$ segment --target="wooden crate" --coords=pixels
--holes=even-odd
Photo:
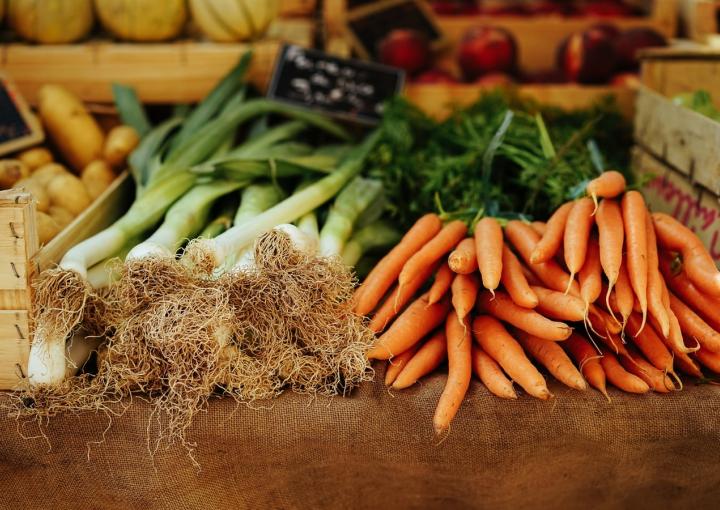
[[[717,195],[698,185],[694,185],[687,176],[679,172],[674,168],[637,146],[633,151],[633,167],[639,176],[648,175],[652,177],[644,188],[643,193],[650,208],[654,211],[663,212],[671,215],[693,230],[705,244],[716,263],[720,266],[720,201]]]
[[[280,5],[280,17],[311,17],[314,15],[317,5],[317,0],[281,0]]]
[[[202,98],[237,61],[241,54],[251,47],[256,52],[249,71],[249,80],[264,90],[272,72],[275,57],[282,43],[286,41],[304,46],[312,45],[314,24],[311,20],[299,18],[278,19],[272,26],[267,38],[250,44],[201,42],[190,40],[154,44],[118,43],[103,40],[67,45],[34,45],[13,43],[0,46],[0,68],[12,77],[18,88],[28,101],[35,105],[39,88],[45,83],[57,83],[65,86],[85,101],[98,102],[112,102],[110,83],[119,82],[135,87],[141,99],[147,103],[180,103],[195,102]]]
[[[636,143],[646,151],[658,158],[684,176],[690,184],[698,184],[716,195],[720,195],[720,123],[685,107],[674,104],[670,99],[645,87],[641,87],[638,93],[636,111],[634,134]]]
[[[680,23],[684,37],[703,43],[709,43],[718,42],[718,11],[720,8],[720,3],[716,0],[681,0],[680,5]]]
[[[32,278],[40,272],[56,263],[72,245],[93,235],[108,226],[126,210],[133,195],[132,179],[126,172],[117,178],[114,183],[69,225],[46,245],[39,248],[36,226],[35,207],[30,194],[21,189],[0,191],[0,390],[14,389],[27,372],[27,362],[32,335]]]

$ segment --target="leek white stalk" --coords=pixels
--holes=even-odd
[[[346,244],[342,253],[342,259],[345,264],[349,266],[355,266],[362,256],[368,252],[375,249],[387,247],[397,244],[402,236],[401,232],[389,224],[383,221],[377,221],[357,230]]]
[[[382,193],[382,185],[379,181],[356,177],[339,193],[320,232],[320,254],[324,256],[336,256],[341,254],[345,244],[352,234],[353,227],[360,214],[372,204]]]
[[[67,345],[65,355],[66,362],[65,371],[65,378],[76,376],[87,362],[94,351],[96,351],[102,342],[102,338],[95,336],[89,337],[81,332],[76,332]]]
[[[148,239],[134,247],[127,255],[127,260],[138,260],[148,258],[174,258],[177,251],[186,239],[195,237],[207,223],[211,208],[215,201],[221,197],[240,188],[243,183],[228,181],[216,181],[210,183],[197,185],[189,191],[169,208],[161,225]]]
[[[253,242],[257,236],[280,224],[292,222],[328,201],[340,191],[345,184],[359,173],[367,156],[377,142],[380,134],[376,131],[350,153],[337,170],[304,189],[294,194],[280,203],[256,217],[251,221],[233,227],[214,239],[202,239],[197,241],[191,250],[187,250],[183,258],[188,264],[193,265],[201,261],[218,268],[228,258]]]
[[[254,218],[263,212],[277,204],[284,198],[282,190],[278,187],[272,184],[253,184],[245,188],[241,195],[240,205],[236,213],[233,221],[233,225],[239,225]]]

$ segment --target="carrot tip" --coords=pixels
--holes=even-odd
[[[575,272],[571,272],[570,277],[569,277],[567,286],[565,290],[564,294],[568,294],[573,282],[574,282]]]
[[[599,206],[598,200],[597,193],[593,192],[592,194],[591,192],[591,198],[593,201],[594,205],[594,209],[592,213],[591,212],[591,216],[594,216],[596,213]]]

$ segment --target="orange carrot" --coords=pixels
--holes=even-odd
[[[395,320],[391,326],[377,341],[367,354],[369,359],[388,359],[392,356],[403,352],[418,342],[426,335],[442,323],[446,316],[450,306],[450,300],[446,297],[437,303],[430,305],[427,300],[427,293],[416,300]]]
[[[590,181],[586,188],[586,193],[591,196],[592,200],[597,204],[597,198],[613,198],[618,196],[624,192],[626,187],[626,181],[623,175],[619,172],[613,170],[603,172],[600,176]]]
[[[398,281],[401,288],[413,280],[423,269],[439,260],[454,248],[466,235],[467,229],[464,222],[458,220],[449,223],[432,239],[425,244],[422,248],[409,258],[403,267],[398,277]]]
[[[525,278],[529,285],[535,285],[539,286],[543,284],[538,277],[528,268],[526,264],[520,263],[522,272]]]
[[[692,231],[670,216],[662,213],[653,213],[652,218],[659,243],[670,250],[679,251],[683,258],[683,267],[690,281],[703,292],[720,298],[720,275],[712,258],[700,240]]]
[[[692,348],[687,347],[684,341],[682,330],[678,319],[671,306],[669,291],[663,279],[662,284],[662,301],[667,311],[670,322],[670,334],[668,335],[666,344],[671,350],[677,354],[682,353],[686,354],[697,350],[700,348],[700,344]],[[658,332],[660,329],[660,324],[654,324]],[[651,316],[651,320],[655,320]]]
[[[478,269],[477,263],[475,243],[474,238],[464,238],[450,254],[448,258],[448,263],[453,272],[460,274],[470,274]]]
[[[476,274],[457,274],[454,279],[451,287],[452,293],[452,304],[460,320],[464,319],[472,310],[475,304],[480,288],[480,283]]]
[[[393,383],[392,387],[395,389],[404,389],[413,385],[421,378],[436,369],[442,362],[445,358],[447,353],[447,345],[445,333],[444,329],[439,329],[422,345],[416,353],[406,364]]]
[[[675,294],[685,303],[689,306],[711,326],[715,331],[720,331],[720,298],[708,296],[702,293],[689,279],[684,271],[673,274],[669,258],[665,256],[660,257],[660,267],[666,283]]]
[[[513,387],[513,382],[509,380],[495,360],[494,360],[477,345],[473,345],[472,352],[472,358],[473,370],[476,375],[483,383],[491,393],[501,398],[510,399],[517,399],[517,395]]]
[[[699,362],[710,370],[716,373],[720,373],[720,353],[712,352],[702,348],[693,354]]]
[[[450,288],[454,277],[454,272],[449,267],[448,263],[443,263],[439,268],[435,276],[435,279],[428,293],[428,300],[429,304],[433,304],[439,301],[447,292]]]
[[[402,353],[388,360],[385,378],[385,386],[391,386],[411,358],[416,354],[419,345],[417,344]]]
[[[596,237],[592,236],[588,245],[588,250],[585,263],[578,274],[578,278],[581,298],[584,303],[586,312],[590,304],[595,302],[600,295],[602,286],[601,266],[598,241]]]
[[[581,372],[588,383],[599,391],[608,398],[606,386],[606,377],[599,360],[600,356],[591,344],[584,338],[577,334],[573,333],[562,345],[567,349],[578,364]]]
[[[471,357],[472,339],[470,333],[470,326],[467,319],[460,321],[455,312],[451,311],[447,317],[445,328],[447,343],[448,369],[448,377],[445,387],[437,405],[433,421],[434,431],[438,435],[448,430],[450,423],[457,412],[465,396],[471,380],[472,361]]]
[[[477,317],[473,323],[473,333],[481,348],[501,366],[505,372],[529,394],[539,399],[546,400],[552,396],[543,377],[529,360],[518,342],[512,337],[498,320],[490,316],[482,315]]]
[[[477,262],[481,273],[483,286],[487,289],[493,291],[497,288],[500,282],[502,271],[502,255],[504,242],[502,229],[499,223],[495,218],[485,217],[480,220],[476,225],[474,233],[476,246]]]
[[[535,233],[529,225],[518,220],[510,220],[505,228],[505,233],[508,239],[515,248],[520,256],[528,265],[531,270],[540,280],[545,287],[560,291],[565,293],[570,283],[570,294],[580,296],[579,285],[553,260],[538,264],[531,264],[530,259],[531,253],[539,240],[539,236]]]
[[[525,308],[534,308],[538,303],[538,298],[530,287],[523,271],[523,267],[514,254],[508,246],[503,246],[502,271],[501,281],[505,289],[516,304]]]
[[[593,211],[593,201],[587,197],[576,200],[567,218],[564,234],[564,258],[572,280],[582,267],[585,262],[589,237],[594,222]]]
[[[554,257],[562,245],[569,214],[573,207],[573,202],[568,202],[559,207],[551,216],[546,225],[545,233],[535,246],[530,256],[530,263],[537,264],[549,261]]]
[[[633,337],[635,344],[647,359],[658,369],[669,372],[673,372],[673,357],[653,327],[647,327],[640,331],[641,317],[636,314],[630,314],[627,325],[628,331]]]
[[[662,277],[659,268],[659,259],[656,236],[652,220],[650,216],[646,214],[646,226],[648,245],[648,254],[647,265],[648,269],[647,284],[647,290],[648,308],[649,312],[657,321],[660,326],[661,332],[664,336],[668,336],[670,331],[670,320],[667,310],[662,301]]]
[[[541,237],[544,236],[547,230],[547,223],[540,221],[533,221],[532,223],[531,221],[531,226],[536,233],[538,233]]]
[[[606,303],[609,298],[609,293],[613,288],[618,278],[622,259],[624,239],[624,229],[622,215],[620,207],[617,201],[613,200],[603,199],[599,205],[596,217],[596,221],[598,226],[600,257],[600,262],[604,272],[608,280],[608,293],[606,296]]]
[[[576,322],[583,321],[585,317],[585,305],[581,298],[545,288],[537,286],[531,286],[532,290],[538,298],[539,302],[536,311],[549,318],[564,321],[569,321]]]
[[[566,340],[573,330],[564,323],[550,320],[534,310],[521,307],[515,304],[507,293],[500,291],[496,292],[494,298],[487,290],[478,295],[477,305],[478,311],[488,313],[524,331],[544,339],[554,341]]]
[[[624,369],[613,353],[606,352],[600,360],[601,365],[609,382],[623,391],[630,393],[642,394],[648,392],[650,388],[644,380]]]
[[[644,381],[655,391],[661,393],[668,393],[676,388],[671,379],[662,371],[655,367],[639,355],[635,353],[631,353],[628,357],[621,358],[621,363],[626,370],[640,378]]]
[[[675,353],[675,357],[674,361],[682,372],[691,376],[699,378],[703,378],[704,376],[698,364],[684,352],[681,356]]]
[[[434,214],[427,214],[419,219],[400,241],[373,269],[359,288],[355,309],[357,314],[363,316],[368,315],[376,306],[396,279],[407,261],[439,232],[442,226],[440,218]]]
[[[387,326],[397,315],[429,278],[438,264],[434,266],[428,266],[409,284],[400,291],[399,286],[395,286],[393,290],[384,301],[371,320],[369,327],[376,334],[384,330]]]
[[[671,308],[678,320],[683,334],[696,340],[700,345],[703,348],[713,352],[720,352],[720,333],[714,330],[674,294],[670,293],[670,302]]]
[[[647,317],[648,246],[646,223],[647,207],[640,192],[632,190],[625,193],[621,202],[624,226],[626,237],[626,255],[628,275],[633,290],[638,300],[643,318],[643,328]]]
[[[607,332],[615,334],[620,334],[622,331],[620,324],[616,320],[611,317],[611,315],[601,308],[595,305],[590,305],[588,317],[594,330],[600,334]]]
[[[628,317],[632,313],[635,300],[635,296],[632,287],[627,270],[627,265],[625,260],[622,261],[618,275],[614,291],[616,304],[622,318],[622,327],[624,328]]]
[[[580,372],[579,372],[563,349],[555,342],[544,340],[516,329],[514,332],[515,337],[525,350],[533,358],[542,365],[558,380],[569,387],[579,390],[587,390],[587,384]]]

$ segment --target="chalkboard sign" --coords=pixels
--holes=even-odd
[[[267,96],[271,98],[322,111],[333,116],[366,124],[375,124],[380,120],[384,102],[400,92],[404,81],[404,72],[398,69],[374,63],[335,57],[321,51],[308,49],[293,45],[284,45],[277,59]]]
[[[348,34],[355,50],[361,57],[368,59],[377,58],[378,45],[388,33],[396,29],[410,29],[425,35],[433,48],[438,49],[444,45],[445,40],[442,32],[439,28],[432,12],[426,4],[418,0],[387,0],[349,10],[347,17],[347,24]]]
[[[31,113],[27,105],[7,77],[0,73],[0,155],[6,154],[38,143],[43,140],[43,131],[35,116]]]

